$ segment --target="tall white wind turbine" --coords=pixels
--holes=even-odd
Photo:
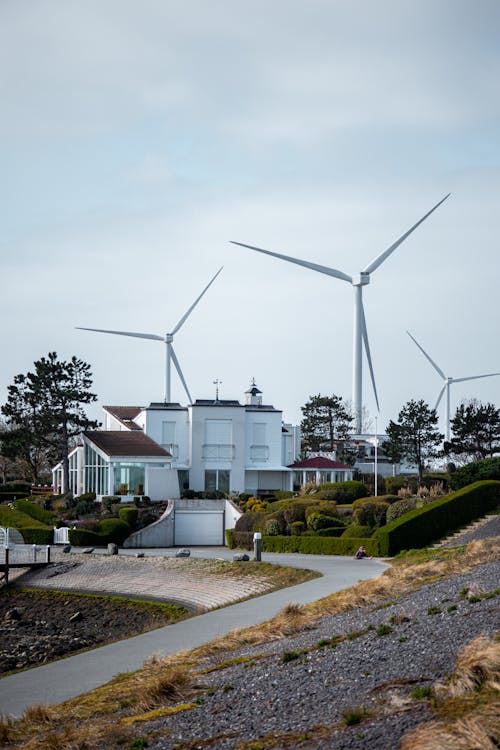
[[[434,362],[428,354],[412,335],[408,330],[407,332],[408,335],[424,355],[443,380],[444,384],[438,396],[434,409],[437,410],[437,409],[446,390],[446,440],[450,441],[450,386],[454,383],[489,377],[498,376],[500,372],[457,378],[446,376],[439,366]]]
[[[353,286],[354,292],[353,356],[353,367],[352,398],[355,414],[355,428],[357,433],[361,433],[362,403],[362,350],[364,345],[377,407],[379,410],[379,405],[372,364],[362,297],[362,288],[370,283],[370,276],[404,241],[411,233],[435,211],[450,195],[449,193],[441,200],[406,232],[359,273],[353,276],[332,268],[239,242],[231,241],[237,245],[261,252],[347,282]]]
[[[166,346],[165,390],[164,400],[166,404],[171,402],[171,363],[173,363],[189,400],[189,404],[193,402],[173,347],[174,336],[181,328],[189,316],[220,273],[223,267],[221,267],[186,312],[181,318],[171,331],[163,336],[154,334],[91,328],[81,327],[75,327],[79,330],[84,330],[147,339],[164,342]]]

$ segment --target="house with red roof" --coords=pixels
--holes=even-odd
[[[299,490],[301,486],[308,484],[313,483],[319,486],[326,483],[335,482],[348,481],[353,479],[353,467],[347,465],[323,456],[315,456],[290,464],[288,468],[293,471],[292,480],[294,490]]]

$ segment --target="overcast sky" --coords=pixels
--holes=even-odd
[[[351,399],[353,290],[347,283],[229,244],[235,239],[337,268],[351,275],[357,273],[450,191],[452,196],[374,273],[363,297],[380,404],[379,427],[387,424],[410,397],[434,404],[442,381],[405,333],[408,329],[447,374],[457,377],[500,371],[498,246],[500,233],[500,5],[497,0],[288,0],[264,1],[82,0],[3,1],[0,5],[1,314],[0,403],[15,375],[52,350],[64,359],[75,355],[90,363],[100,404],[142,405],[163,399],[164,346],[158,342],[77,331],[82,326],[164,334],[174,326],[220,266],[225,268],[174,340],[175,350],[194,398],[212,398],[219,377],[221,398],[242,398],[253,376],[268,402],[283,410],[286,421],[300,420],[300,408],[311,394],[335,394]],[[452,412],[461,399],[474,397],[500,405],[500,377],[453,386]],[[363,399],[373,418],[377,414],[366,367]],[[172,398],[186,402],[180,383],[174,375]]]

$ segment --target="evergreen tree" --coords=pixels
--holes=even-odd
[[[467,402],[463,402],[456,410],[455,417],[451,420],[452,432],[452,439],[444,445],[445,453],[462,457],[468,460],[479,460],[491,457],[500,452],[500,410],[490,403],[484,404],[474,398]]]
[[[306,404],[300,408],[304,416],[301,422],[301,433],[305,450],[311,452],[326,451],[330,452],[335,450],[337,440],[344,440],[348,437],[353,419],[341,398],[335,395],[329,396],[318,396],[311,396]]]
[[[391,420],[386,430],[387,438],[383,445],[384,452],[394,463],[398,463],[405,459],[417,466],[419,481],[422,481],[426,460],[435,457],[440,453],[437,449],[444,437],[436,428],[438,421],[436,411],[432,409],[422,400],[418,401],[410,400],[401,410],[396,423]]]
[[[54,351],[34,363],[34,372],[16,375],[13,384],[8,387],[8,400],[1,410],[6,418],[8,430],[2,433],[2,445],[7,444],[11,457],[20,456],[35,455],[44,450],[48,453],[53,461],[62,461],[63,471],[63,492],[67,492],[69,485],[69,465],[68,456],[73,437],[88,429],[94,429],[100,424],[87,418],[81,405],[96,402],[97,396],[89,391],[92,384],[92,377],[89,365],[73,356],[70,361],[59,361]]]

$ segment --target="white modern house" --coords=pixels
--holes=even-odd
[[[176,403],[152,403],[146,407],[104,406],[104,422],[102,430],[82,433],[81,444],[70,453],[70,490],[76,495],[92,491],[99,497],[106,495],[136,496],[147,495],[153,500],[176,499],[187,490],[219,491],[232,494],[242,492],[259,493],[268,491],[292,489],[292,471],[288,466],[298,458],[300,451],[300,432],[298,427],[283,423],[281,411],[262,402],[262,394],[253,381],[242,404],[236,400],[202,399],[186,406]],[[53,483],[55,488],[62,488],[62,467],[59,463],[53,470]]]

